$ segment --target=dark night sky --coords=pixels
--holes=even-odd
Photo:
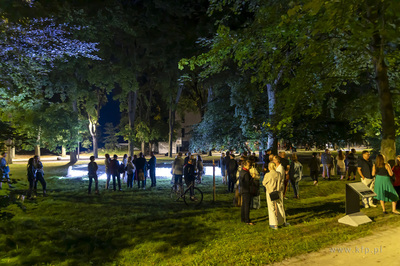
[[[112,99],[112,93],[107,96],[108,100],[107,104],[101,109],[99,123],[101,128],[104,128],[105,123],[113,123],[114,126],[116,126],[120,123],[121,115],[119,107],[119,102]]]

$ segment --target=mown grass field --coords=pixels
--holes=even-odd
[[[58,179],[66,173],[66,164],[45,164],[45,177],[48,184],[48,197],[43,198],[40,193],[35,200],[19,201],[17,196],[24,193],[28,186],[26,179],[26,165],[16,164],[11,166],[12,178],[17,181],[11,195],[5,185],[0,192],[0,265],[149,265],[153,264],[170,265],[234,265],[267,264],[300,254],[318,250],[324,247],[357,238],[388,227],[400,225],[400,217],[390,214],[383,216],[380,208],[362,210],[374,221],[356,228],[340,224],[336,221],[345,215],[345,181],[321,181],[318,187],[313,186],[308,176],[300,182],[301,200],[289,199],[285,201],[285,208],[290,226],[281,228],[277,231],[270,230],[264,193],[261,193],[262,205],[261,209],[251,211],[250,215],[256,226],[248,226],[240,222],[240,208],[233,207],[232,200],[233,195],[226,193],[226,188],[217,177],[217,202],[212,202],[212,178],[207,176],[199,187],[204,191],[204,200],[201,207],[194,209],[186,207],[183,202],[175,202],[170,196],[170,180],[159,180],[156,189],[139,190],[135,188],[121,192],[104,191],[104,181],[100,181],[101,195],[87,195],[88,181],[80,179]]]

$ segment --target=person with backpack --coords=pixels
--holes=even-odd
[[[290,182],[292,185],[294,193],[294,198],[299,199],[299,182],[302,178],[303,173],[303,168],[302,164],[298,161],[298,158],[296,153],[293,153],[291,157],[292,160],[291,163],[289,171],[289,178]]]
[[[97,194],[99,193],[98,186],[98,178],[97,174],[98,166],[96,162],[95,163],[95,158],[96,157],[92,156],[90,157],[90,161],[88,165],[88,173],[89,181],[88,194],[91,194],[91,190],[93,179],[95,182],[95,194]]]

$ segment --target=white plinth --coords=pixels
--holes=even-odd
[[[361,212],[357,212],[344,216],[344,217],[339,219],[338,222],[341,223],[348,225],[357,227],[359,225],[367,223],[372,221],[369,217]]]

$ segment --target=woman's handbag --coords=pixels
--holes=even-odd
[[[269,194],[271,201],[275,201],[279,199],[280,197],[279,198],[279,193],[278,191],[274,191]]]

